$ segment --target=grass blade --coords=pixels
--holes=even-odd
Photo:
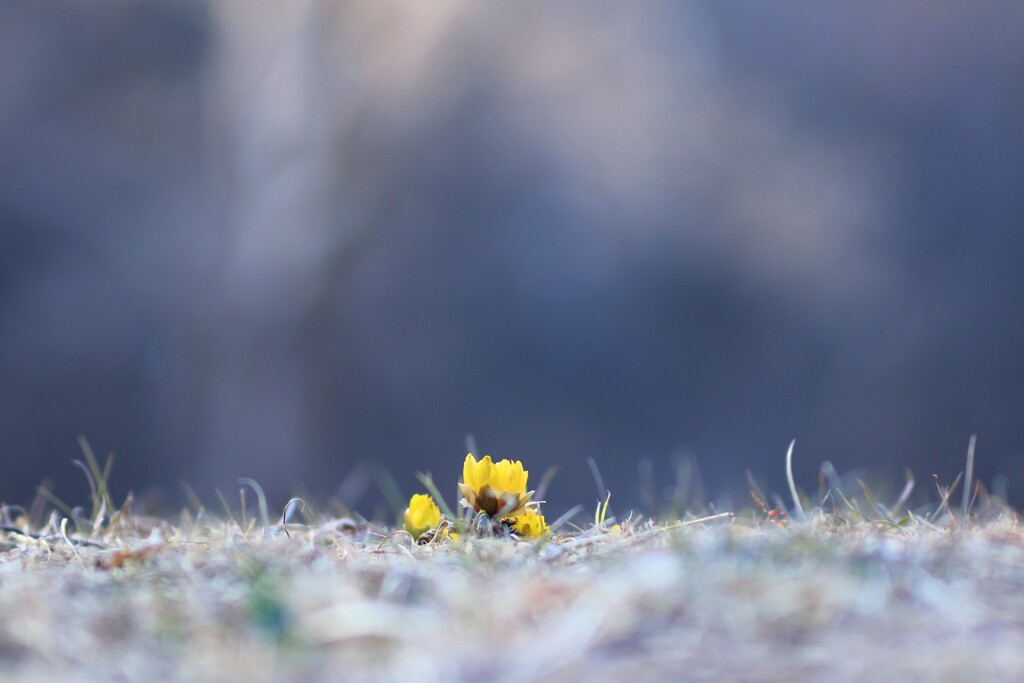
[[[970,437],[968,448],[965,479],[961,507],[961,525],[966,525],[970,502],[971,493],[973,481],[973,475],[975,448],[977,439],[976,434]]]
[[[795,506],[795,508],[802,520],[806,520],[806,516],[799,497],[796,487],[792,469],[792,462],[793,452],[795,445],[795,439],[793,439],[788,447],[786,458],[786,471],[788,484]]]
[[[596,485],[597,493],[599,499],[605,494],[606,488],[596,462],[593,457],[589,456],[587,458],[587,463],[592,473]]]
[[[260,516],[263,527],[270,527],[267,501],[262,487],[254,480],[250,478],[239,478],[238,483],[244,485],[251,487],[257,496]]]
[[[427,489],[444,514],[454,521],[458,519],[449,506],[434,482],[430,473],[417,473],[417,478]]]
[[[576,505],[549,525],[552,531],[556,530],[566,523],[584,509],[582,505]]]

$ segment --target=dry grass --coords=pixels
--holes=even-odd
[[[211,518],[206,512],[165,520],[135,518],[127,507],[109,515],[109,497],[101,484],[94,489],[94,515],[61,531],[62,515],[56,512],[34,530],[10,507],[3,511],[11,526],[0,538],[0,681],[510,681],[917,681],[1024,681],[1024,533],[1015,513],[982,494],[967,522],[949,503],[953,490],[941,490],[945,502],[914,512],[882,509],[865,488],[858,497],[834,488],[817,507],[804,499],[804,521],[784,521],[774,510],[664,524],[632,520],[613,531],[604,523],[545,542],[465,538],[462,542],[413,546],[406,534],[348,520],[311,517],[306,524]]]

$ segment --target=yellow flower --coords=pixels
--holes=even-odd
[[[428,494],[415,494],[411,499],[404,516],[404,528],[417,540],[427,531],[438,527],[441,521],[440,509]]]
[[[543,515],[530,508],[525,511],[522,515],[515,519],[512,525],[512,529],[520,536],[531,538],[538,538],[550,532]]]
[[[517,517],[523,514],[533,492],[526,490],[528,472],[524,470],[521,461],[502,460],[494,464],[490,456],[486,456],[478,462],[472,454],[467,454],[464,464],[463,481],[460,485],[460,491],[464,497],[463,504],[469,508],[496,518],[506,518]]]

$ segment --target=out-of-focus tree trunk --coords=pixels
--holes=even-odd
[[[202,431],[199,437],[198,480],[218,483],[243,474],[248,466],[287,484],[289,469],[305,453],[304,385],[307,380],[303,346],[292,339],[318,290],[324,252],[343,247],[345,226],[331,219],[338,128],[342,125],[330,103],[331,85],[323,72],[323,3],[318,0],[215,0],[211,4],[214,43],[206,76],[205,130],[211,185],[222,226],[219,241],[221,260],[206,310],[211,332],[202,349]]]

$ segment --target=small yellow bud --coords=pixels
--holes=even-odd
[[[551,532],[543,516],[530,507],[521,515],[513,520],[512,529],[519,535],[523,537],[534,538],[538,538]]]
[[[409,506],[405,512],[404,519],[405,529],[416,541],[427,531],[438,527],[441,520],[440,509],[428,494],[415,494],[410,500]]]

